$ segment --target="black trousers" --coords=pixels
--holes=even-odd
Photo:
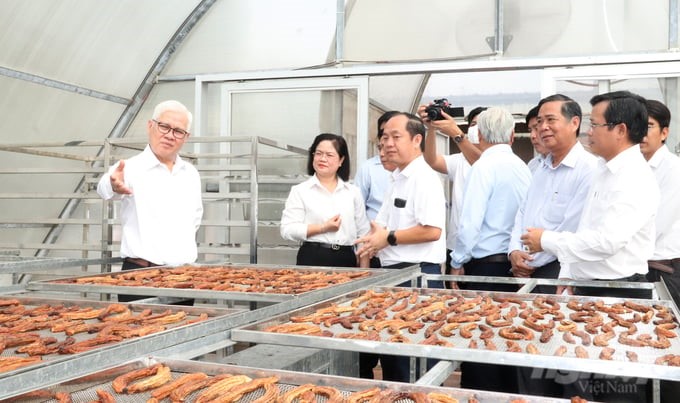
[[[572,383],[562,382],[563,393],[562,397],[568,397],[578,395],[588,400],[607,402],[651,402],[651,382],[644,378],[633,378],[587,373],[576,373],[564,372],[560,375],[566,379],[578,379]],[[647,299],[651,298],[651,290],[635,288],[630,289],[614,288],[582,287],[575,287],[574,295]],[[635,274],[628,277],[614,280],[616,281],[639,282],[647,282],[646,276],[641,274]],[[678,401],[676,396],[673,401]]]
[[[504,365],[476,363],[472,362],[461,362],[461,388],[476,389],[509,393],[517,393],[517,367]],[[486,258],[473,259],[464,265],[465,276],[488,276],[511,277],[511,262],[490,262]],[[489,283],[461,282],[459,288],[470,290],[482,290],[504,292],[516,292],[518,288],[516,284],[501,284]]]
[[[488,262],[485,257],[480,259],[472,259],[464,265],[465,276],[485,276],[508,277],[512,277],[511,269],[511,265],[509,261],[501,262]],[[461,282],[458,286],[462,289],[473,290],[480,290],[506,292],[516,292],[518,288],[516,284],[476,283],[478,282]]]
[[[452,250],[448,249],[446,251],[445,274],[450,274],[451,262],[451,256]],[[445,281],[444,287],[447,289],[451,289],[449,281]]]
[[[380,354],[360,353],[360,378],[373,379],[374,377],[373,370],[380,360],[382,371],[382,380],[410,383],[410,357]],[[426,262],[420,263],[422,272],[430,274],[440,274],[441,270],[439,265]],[[391,266],[382,267],[397,270],[411,266],[415,263],[404,263]],[[431,282],[431,288],[444,288],[443,282]],[[427,368],[430,369],[439,361],[427,359]],[[407,287],[411,284],[407,283],[397,285]],[[419,372],[419,360],[416,366],[416,372]],[[418,283],[419,287],[424,285]]]
[[[374,379],[374,375],[373,370],[377,365],[380,357],[378,354],[364,353],[359,353],[359,357],[360,377],[366,379]],[[376,256],[370,260],[370,268],[381,268],[380,260]]]
[[[529,395],[555,397],[561,397],[563,393],[562,385],[558,384],[554,379],[547,375],[557,372],[546,372],[545,370],[528,367],[517,367],[517,381],[518,393],[525,395]],[[557,260],[536,268],[530,278],[540,278],[557,279],[559,275],[560,267],[559,261]],[[555,294],[557,287],[548,285],[537,285],[532,291],[532,293],[547,294]]]
[[[648,281],[653,282],[658,282],[663,280],[676,306],[680,307],[680,261],[674,260],[671,266],[675,269],[673,273],[667,273],[650,267],[646,276]]]
[[[118,302],[132,302],[137,300],[151,298],[155,298],[155,296],[134,295],[126,294],[118,294]],[[143,266],[127,260],[123,260],[123,264],[121,269],[124,271],[143,268],[155,267],[154,265],[150,266]],[[194,299],[185,299],[172,303],[172,305],[190,306],[194,306]]]
[[[319,266],[344,267],[357,267],[357,259],[354,251],[350,248],[342,248],[335,250],[324,245],[308,243],[303,243],[298,250],[296,265]],[[361,353],[359,358],[360,374],[361,378],[373,379],[373,369],[378,361],[378,355]],[[370,263],[370,267],[375,268],[380,268],[380,262],[378,258],[373,258]]]
[[[358,264],[356,255],[352,247],[341,247],[337,249],[321,246],[323,244],[311,243],[305,243],[298,249],[296,265],[317,266],[344,267],[357,267]]]
[[[610,288],[588,287],[574,287],[574,295],[589,296],[614,297],[621,298],[651,299],[652,295],[652,291],[649,289],[633,288]],[[646,275],[640,274],[635,274],[628,277],[618,279],[608,280],[606,281],[638,282],[647,282]]]
[[[663,280],[676,306],[680,306],[680,261],[673,259],[672,266],[674,269],[674,273],[667,273],[650,267],[647,276],[647,280],[651,282],[658,282]],[[661,403],[669,403],[677,401],[677,396],[680,396],[680,382],[674,381],[670,381],[660,380]]]
[[[535,269],[530,278],[551,279],[557,279],[559,275],[560,269],[560,264],[558,260],[554,260],[554,261],[546,264]],[[549,294],[555,294],[557,286],[545,285],[537,285],[532,291],[532,293]]]

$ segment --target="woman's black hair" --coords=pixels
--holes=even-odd
[[[331,141],[340,158],[344,158],[337,172],[337,176],[341,178],[344,181],[348,181],[350,174],[350,158],[347,143],[343,137],[332,133],[322,133],[315,138],[309,150],[308,156],[307,171],[308,175],[313,175],[315,173],[313,165],[314,154],[319,143],[323,141]]]

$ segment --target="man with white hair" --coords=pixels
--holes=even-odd
[[[473,164],[466,181],[459,227],[451,263],[453,275],[478,276],[498,276],[509,277],[511,266],[507,256],[507,251],[516,213],[527,192],[531,178],[531,172],[525,163],[510,149],[514,138],[514,119],[508,111],[500,108],[490,108],[479,115],[477,123],[479,134],[479,147],[482,151],[480,158]],[[517,391],[516,370],[512,367],[464,362],[461,366],[461,387],[466,388],[494,390],[504,392],[513,393]],[[516,291],[517,286],[510,284],[480,283],[467,282],[459,284],[461,288],[480,290],[507,291]]]
[[[120,256],[124,259],[122,270],[163,265],[176,265],[194,262],[197,258],[196,232],[200,224],[203,212],[200,177],[195,167],[179,157],[179,152],[188,137],[193,114],[179,101],[170,100],[162,102],[155,107],[152,117],[147,123],[148,144],[140,154],[114,164],[98,183],[97,192],[104,200],[114,199],[121,200],[120,213],[122,232]],[[146,297],[119,295],[119,301],[130,301]]]
[[[464,192],[459,228],[451,264],[453,268],[452,274],[478,276],[509,276],[510,263],[506,255],[516,212],[526,194],[531,178],[530,171],[524,162],[510,149],[514,138],[514,119],[508,111],[500,108],[490,108],[479,115],[478,121],[480,157],[472,167],[468,176]],[[506,285],[466,283],[465,288],[472,289],[492,289],[502,291],[515,291]]]

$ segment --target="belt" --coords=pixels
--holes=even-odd
[[[648,263],[649,268],[655,269],[661,271],[671,274],[673,274],[675,269],[673,268],[677,265],[680,265],[680,258],[673,258],[675,259],[653,260],[649,260]]]
[[[426,265],[434,265],[437,263],[425,262],[414,263],[410,262],[402,262],[398,263],[394,263],[396,264],[382,266],[383,268],[396,269],[400,269],[413,266],[413,265],[417,265],[421,267],[422,267]]]
[[[476,263],[508,263],[509,261],[507,254],[501,253],[499,254],[495,254],[480,258],[473,258],[470,260]]]
[[[337,251],[342,250],[349,250],[353,252],[355,247],[348,245],[331,244],[327,243],[317,242],[303,241],[302,246],[312,247],[316,248],[320,248],[329,249]]]
[[[605,281],[628,282],[646,282],[647,280],[645,274],[636,273],[632,275],[627,277],[622,278],[608,279],[594,279],[592,280],[607,282]]]
[[[159,266],[159,265],[149,261],[142,258],[139,258],[128,257],[124,258],[124,261],[127,262],[134,264],[141,267],[148,267]]]

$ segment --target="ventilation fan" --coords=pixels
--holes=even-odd
[[[504,47],[506,56],[517,56],[538,55],[558,40],[565,31],[571,17],[572,9],[571,1],[549,2],[542,1],[506,0],[504,4]],[[494,30],[495,2],[488,1],[471,3],[464,9],[460,10],[460,15],[467,17],[456,20],[455,39],[463,54],[482,54],[494,50]]]

